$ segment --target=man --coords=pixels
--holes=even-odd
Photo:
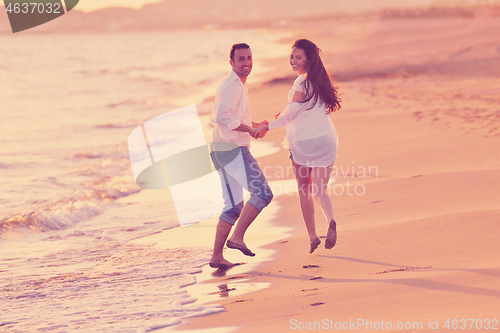
[[[247,229],[262,210],[271,202],[273,195],[261,169],[249,150],[251,137],[258,138],[257,129],[268,124],[267,120],[256,124],[251,121],[251,113],[248,99],[246,81],[252,69],[252,53],[250,47],[246,44],[233,44],[230,55],[231,74],[218,87],[212,109],[211,120],[214,126],[214,131],[211,155],[213,162],[219,173],[223,189],[224,203],[224,208],[217,225],[213,253],[210,263],[210,267],[224,269],[235,265],[223,258],[224,243],[230,248],[239,250],[244,254],[250,256],[256,255],[245,245],[244,236]],[[250,199],[244,204],[243,196],[243,187],[251,193]],[[236,227],[230,239],[227,240],[232,227],[236,222]],[[261,137],[265,136],[265,132],[259,131]]]

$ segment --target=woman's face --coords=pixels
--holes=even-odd
[[[307,59],[304,50],[299,48],[293,47],[290,56],[290,63],[292,67],[293,71],[297,71],[299,75],[301,75],[305,73],[307,68],[306,63],[307,65]]]

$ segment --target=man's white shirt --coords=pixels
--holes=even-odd
[[[211,115],[210,119],[215,128],[214,129],[213,138],[214,142],[230,142],[240,146],[250,146],[251,138],[248,132],[236,131],[234,130],[242,124],[252,127],[251,112],[248,97],[248,89],[247,85],[243,83],[235,72],[231,70],[231,74],[218,86],[214,102],[211,107]]]

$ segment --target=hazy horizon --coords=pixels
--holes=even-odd
[[[401,8],[435,6],[460,6],[477,4],[478,0],[380,0],[376,2],[368,0],[355,0],[351,1],[339,0],[334,0],[342,10],[347,13],[355,13],[370,10],[374,10],[388,8]],[[165,0],[103,0],[99,1],[91,0],[89,1],[80,1],[75,9],[87,13],[107,8],[120,7],[136,9],[140,9],[149,4],[157,4]],[[332,0],[317,0],[309,3],[308,8],[328,3],[331,4]],[[289,5],[289,1],[279,0],[274,0],[274,4],[281,2],[285,5]],[[489,4],[500,4],[500,0],[489,0]],[[1,2],[5,6],[4,1]]]

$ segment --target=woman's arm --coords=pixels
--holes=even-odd
[[[298,112],[304,107],[303,104],[299,103],[300,102],[295,102],[292,100],[288,105],[279,115],[279,117],[268,125],[269,130],[271,130],[279,128],[284,126],[288,123],[292,121],[296,117]]]
[[[305,94],[299,91],[295,90],[291,101],[294,102],[301,102],[306,98]]]
[[[258,128],[268,124],[270,123],[266,120],[263,121],[259,123],[253,122],[252,120],[252,127],[254,128]]]
[[[304,93],[295,89],[293,94],[292,99],[286,108],[276,116],[276,120],[270,123],[266,126],[264,128],[260,128],[260,132],[256,135],[261,135],[270,130],[279,128],[285,126],[288,122],[292,121],[295,117],[302,104],[300,102],[304,100],[306,97]]]

